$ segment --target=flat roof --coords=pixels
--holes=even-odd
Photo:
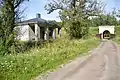
[[[59,28],[60,27],[57,23],[56,21],[50,21],[49,19],[49,21],[39,18],[35,18],[31,19],[18,22],[17,23],[18,25],[22,25],[35,24],[36,23],[41,24],[45,26],[54,27],[58,27]]]

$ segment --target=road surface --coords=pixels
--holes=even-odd
[[[70,63],[66,65],[62,68],[61,68],[54,72],[49,74],[45,77],[38,80],[120,80],[120,47],[115,44],[111,41],[102,41],[99,47],[92,51],[91,54],[92,52],[91,56],[83,58],[82,60],[82,58],[78,58],[74,61],[73,61]]]

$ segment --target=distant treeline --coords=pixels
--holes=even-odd
[[[94,27],[100,26],[103,25],[120,25],[120,20],[116,19],[118,18],[113,15],[107,14],[108,15],[102,14],[102,15],[91,17],[90,21],[89,22],[89,26]]]

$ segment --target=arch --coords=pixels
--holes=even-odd
[[[103,33],[106,29],[107,30],[112,34],[114,34],[115,30],[115,26],[99,26],[99,34]]]
[[[103,39],[110,39],[110,31],[106,30],[103,32]]]

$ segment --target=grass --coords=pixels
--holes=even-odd
[[[37,76],[48,71],[52,70],[56,68],[62,64],[64,64],[78,56],[82,56],[87,55],[89,54],[87,53],[90,49],[94,48],[99,44],[99,40],[95,38],[95,34],[97,33],[97,29],[92,28],[91,30],[90,28],[90,34],[92,35],[89,35],[89,39],[85,40],[81,40],[83,39],[78,40],[74,39],[75,40],[70,40],[66,38],[67,36],[65,32],[63,34],[64,36],[60,39],[58,39],[51,43],[47,43],[41,48],[37,47],[39,48],[30,49],[32,50],[26,52],[23,54],[14,55],[10,55],[3,57],[0,58],[0,80],[29,80],[33,79]]]
[[[119,44],[120,44],[120,26],[118,26],[115,28],[115,32],[116,36],[114,40],[116,42]]]

